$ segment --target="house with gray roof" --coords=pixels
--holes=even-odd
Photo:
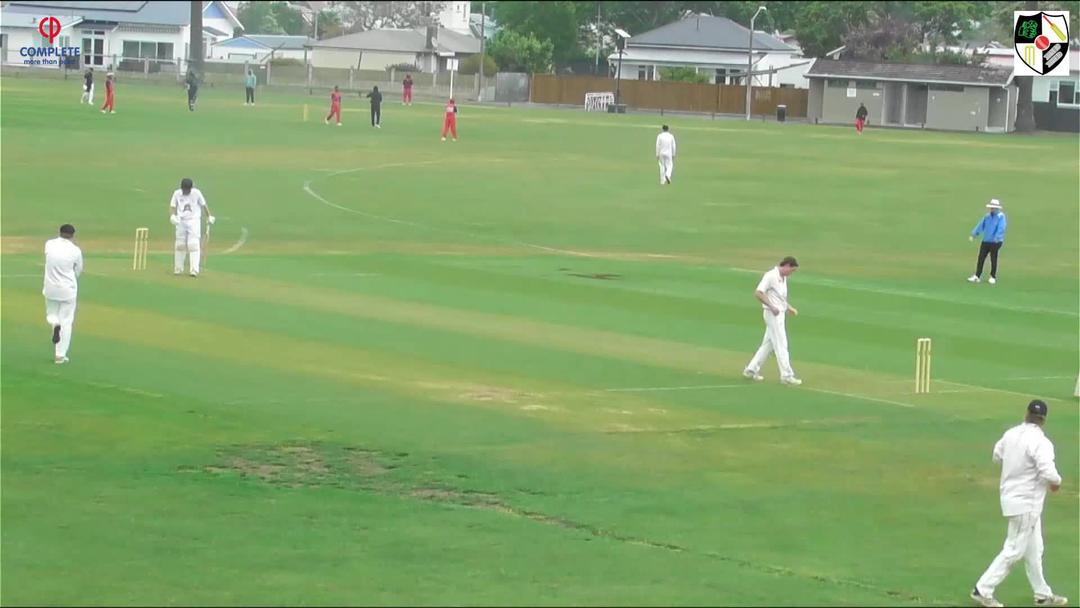
[[[753,32],[753,55],[751,59],[749,29],[727,18],[701,14],[689,16],[680,20],[640,34],[634,34],[627,40],[622,59],[621,75],[619,73],[619,55],[617,51],[608,57],[611,76],[625,79],[648,80],[661,80],[664,68],[693,68],[700,74],[706,74],[712,84],[743,84],[749,59],[752,64],[753,82],[755,86],[783,86],[804,88],[808,85],[802,76],[812,62],[802,58],[799,49],[786,44],[764,32]]]
[[[189,56],[190,20],[190,3],[153,0],[118,1],[73,1],[17,0],[6,3],[0,10],[0,44],[4,64],[23,64],[20,48],[49,46],[49,40],[42,37],[38,29],[40,21],[54,16],[61,23],[60,36],[53,41],[53,46],[80,47],[80,67],[93,67],[104,70],[143,69],[146,62],[152,62],[156,71],[165,65],[175,68]],[[204,1],[203,16],[204,49],[208,50],[214,42],[233,37],[235,31],[243,31],[243,26],[232,9],[220,0]],[[59,66],[35,66],[55,69]]]
[[[274,35],[245,35],[227,39],[216,43],[210,49],[210,57],[216,61],[263,64],[272,58],[279,59],[295,59],[306,64],[308,57],[308,50],[307,45],[315,41],[311,38],[306,36]]]
[[[808,120],[818,123],[852,124],[859,104],[864,104],[869,112],[868,124],[895,127],[927,128],[945,130],[999,132],[1004,133],[1014,130],[1017,94],[1011,71],[992,67],[957,65],[883,63],[818,59],[806,76],[811,81],[808,102]]]
[[[311,64],[316,67],[351,68],[366,70],[383,70],[389,66],[405,64],[416,66],[417,71],[432,73],[446,71],[448,59],[462,59],[480,52],[480,39],[447,28],[433,26],[408,29],[377,29],[311,42],[307,45]]]

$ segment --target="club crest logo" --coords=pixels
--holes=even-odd
[[[1016,11],[1014,15],[1014,42],[1016,55],[1014,63],[1017,75],[1051,76],[1068,75],[1070,70],[1069,59],[1070,36],[1069,29],[1069,12],[1050,13],[1042,11],[1038,12]]]

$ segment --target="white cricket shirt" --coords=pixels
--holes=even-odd
[[[68,301],[76,298],[78,289],[77,280],[83,269],[83,260],[80,248],[69,239],[58,237],[45,242],[45,265],[43,294],[47,299],[62,301]]]
[[[676,142],[674,136],[669,132],[662,132],[657,136],[656,143],[656,156],[663,156],[674,157],[676,153]]]
[[[779,311],[784,312],[788,309],[788,286],[786,278],[781,275],[779,267],[775,267],[764,274],[755,291],[761,291],[766,295],[766,299]],[[769,308],[763,304],[762,307],[767,310]]]
[[[1025,422],[1008,430],[994,446],[993,461],[1001,464],[1000,497],[1003,516],[1008,517],[1030,513],[1041,513],[1049,484],[1061,484],[1061,477],[1056,468],[1053,444],[1045,435],[1041,427],[1035,424]]]
[[[181,189],[177,189],[172,196],[170,207],[181,221],[190,220],[200,220],[202,216],[202,212],[206,205],[206,202],[200,190],[196,188],[192,188],[189,194],[185,195]]]

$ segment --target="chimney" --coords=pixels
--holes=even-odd
[[[436,48],[437,38],[438,37],[437,30],[437,26],[428,25],[426,29],[426,45],[427,49],[431,50]]]

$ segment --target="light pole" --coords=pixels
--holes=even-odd
[[[619,39],[618,43],[619,51],[618,66],[616,76],[616,89],[615,98],[616,112],[618,112],[621,101],[621,67],[624,50],[626,43],[626,41],[631,35],[624,30],[615,27],[615,31]]]
[[[751,100],[752,78],[753,47],[754,25],[757,16],[763,11],[767,10],[766,6],[759,6],[754,14],[750,19],[748,61],[746,75],[746,108],[746,119],[748,122],[751,118]]]
[[[481,28],[481,38],[480,36],[481,48],[480,73],[479,78],[479,90],[477,96],[478,102],[483,102],[483,94],[485,82],[484,68],[486,57],[486,40],[485,35],[486,13],[486,2],[481,2],[482,9]]]

